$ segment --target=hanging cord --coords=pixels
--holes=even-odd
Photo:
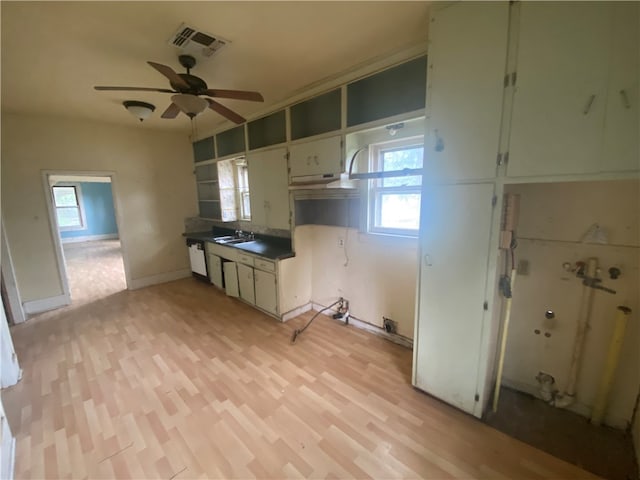
[[[294,344],[298,336],[304,332],[319,315],[325,311],[330,309],[336,305],[344,302],[342,297],[330,305],[318,311],[314,315],[305,326],[301,329],[296,329],[293,333],[291,340],[291,343]]]

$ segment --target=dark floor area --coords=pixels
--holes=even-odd
[[[619,430],[604,426],[598,427],[591,425],[587,419],[570,411],[556,408],[530,395],[507,388],[502,388],[497,414],[490,411],[484,420],[491,426],[511,436],[598,475],[611,480],[638,480],[638,467],[636,463],[631,435]]]

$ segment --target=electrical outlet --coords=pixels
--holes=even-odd
[[[344,239],[343,237],[339,237],[337,243],[338,247],[344,247]]]

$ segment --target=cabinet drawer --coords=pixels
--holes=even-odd
[[[217,244],[216,243],[208,242],[207,245],[207,250],[208,254],[216,255],[228,260],[234,261],[238,261],[238,253],[235,249]]]
[[[253,266],[254,264],[254,257],[247,255],[243,253],[238,253],[236,259],[236,261],[247,265]]]
[[[275,264],[274,262],[262,259],[255,259],[255,263],[254,264],[255,268],[267,271],[274,272],[275,272]]]

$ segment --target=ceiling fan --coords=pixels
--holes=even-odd
[[[180,55],[178,58],[181,65],[186,69],[188,73],[176,73],[171,67],[150,61],[146,62],[167,78],[172,89],[141,87],[111,86],[95,86],[95,90],[106,91],[146,91],[176,94],[171,97],[172,102],[160,117],[170,119],[175,118],[181,111],[191,118],[208,108],[215,111],[235,123],[240,124],[246,121],[243,117],[211,98],[202,98],[202,96],[263,102],[264,98],[260,93],[251,91],[233,90],[209,89],[205,81],[200,78],[190,74],[190,70],[196,65],[195,57],[188,55]]]

